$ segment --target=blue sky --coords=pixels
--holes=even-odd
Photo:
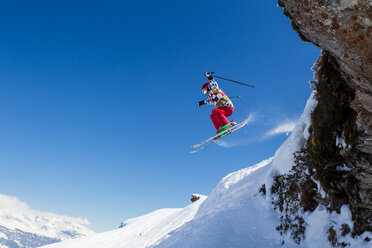
[[[182,207],[188,204],[191,193],[209,194],[222,177],[233,171],[252,165],[270,157],[286,138],[286,134],[265,135],[282,123],[293,123],[300,115],[310,94],[308,81],[312,79],[311,67],[320,51],[311,44],[302,42],[275,1],[138,1],[65,1],[57,3],[48,1],[14,1],[3,3],[0,12],[0,28],[2,36],[0,40],[0,166],[1,172],[0,193],[16,196],[35,209],[90,219],[92,230],[103,231],[116,228],[122,220],[144,214],[160,208]],[[238,122],[252,113],[255,118],[246,128],[226,138],[226,142],[239,145],[229,147],[213,146],[196,154],[189,154],[190,147],[216,132],[209,118],[212,106],[197,107],[196,103],[204,99],[200,86],[205,82],[204,71],[214,71],[222,76],[256,85],[255,89],[219,80],[220,87],[230,96],[241,94],[242,98],[234,100],[235,110],[232,118]]]

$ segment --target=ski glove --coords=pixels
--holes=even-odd
[[[208,72],[205,72],[204,75],[210,80],[214,79],[213,78],[212,73]]]
[[[205,105],[206,103],[207,105],[206,100],[202,100],[204,101],[199,101],[198,104],[199,107]]]

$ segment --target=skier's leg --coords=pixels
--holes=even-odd
[[[227,117],[231,116],[234,110],[234,108],[232,107],[221,107],[225,117]]]
[[[218,120],[219,125],[221,125],[218,127],[221,127],[229,123],[230,123],[226,117],[230,117],[233,112],[233,107],[221,107],[214,109],[219,111],[216,111],[216,115],[215,116]]]
[[[215,109],[214,110],[213,108],[212,113],[210,117],[213,123],[215,128],[218,130],[220,126],[219,122],[216,116]]]

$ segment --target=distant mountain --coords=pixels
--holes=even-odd
[[[85,227],[82,225],[90,223],[85,219],[75,218],[34,210],[29,208],[27,204],[14,197],[0,194],[0,248],[31,248],[58,242],[91,234],[94,232]]]
[[[15,248],[38,247],[43,245],[55,243],[61,241],[58,239],[52,238],[44,236],[26,232],[24,232],[18,229],[12,230],[2,226],[0,226],[0,247],[3,248],[7,247],[10,248]]]

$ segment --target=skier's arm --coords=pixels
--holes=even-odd
[[[209,87],[212,92],[214,93],[218,93],[219,91],[218,85],[217,83],[214,79],[211,73],[207,72],[205,72],[205,76],[209,79],[210,83]],[[207,104],[208,105],[213,105],[216,101],[216,99],[212,99],[209,95],[208,97],[209,99],[198,102],[198,105],[199,107]],[[218,99],[217,100],[218,102]]]
[[[206,99],[208,100],[199,101],[198,104],[199,107],[205,105],[213,105],[214,104],[212,100],[210,99]]]
[[[209,81],[211,82],[210,83],[209,87],[211,91],[215,94],[218,94],[220,90],[218,85],[216,81],[213,79]]]

